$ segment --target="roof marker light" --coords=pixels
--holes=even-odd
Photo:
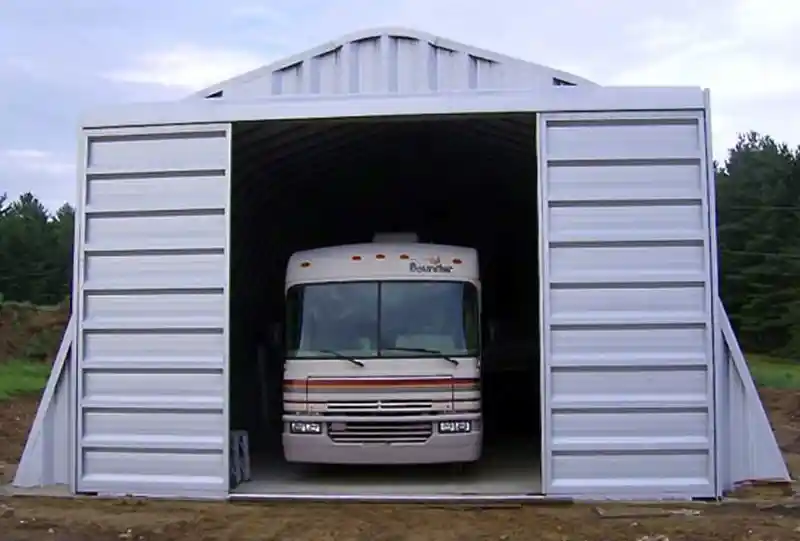
[[[387,257],[383,254],[376,254],[375,258],[379,260],[383,260]]]
[[[354,261],[359,261],[363,258],[362,257],[358,255],[355,255],[350,258]]]
[[[453,261],[454,264],[461,264],[462,262],[462,260],[458,258],[454,258]]]
[[[398,257],[403,260],[407,260],[409,259],[409,255],[407,254],[402,254]]]
[[[300,264],[300,265],[302,268],[306,268],[310,266],[310,262],[306,261],[305,261]]]

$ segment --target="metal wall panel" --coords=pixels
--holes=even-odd
[[[227,319],[228,174],[230,159],[230,125],[197,125],[186,127],[158,127],[85,131],[85,179],[79,211],[77,288],[78,340],[74,352],[77,398],[77,468],[76,491],[109,494],[225,498],[228,490]]]
[[[717,426],[718,439],[721,443],[718,455],[718,464],[720,472],[720,495],[750,485],[755,481],[766,481],[776,483],[792,483],[792,478],[749,369],[748,364],[737,340],[721,300],[717,298],[715,305],[718,325],[723,338],[718,345],[722,352],[717,368],[718,377],[724,385],[718,396],[718,416],[720,420]]]
[[[123,176],[109,177],[94,177],[86,179],[86,200],[87,210],[101,209],[107,212],[123,211],[129,208],[136,208],[143,211],[169,210],[176,207],[191,210],[202,210],[218,208],[219,201],[227,197],[227,179],[218,171],[211,170],[204,172],[176,172],[153,176],[144,176],[128,178]]]
[[[714,404],[710,242],[703,112],[666,112],[549,114],[539,116],[540,184],[542,352],[544,489],[548,495],[580,497],[625,498],[711,497],[715,495]]]

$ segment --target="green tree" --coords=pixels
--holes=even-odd
[[[800,180],[797,176],[800,154],[766,136],[752,132],[741,136],[729,153],[725,164],[717,169],[717,200],[721,282],[721,295],[745,348],[750,351],[799,355],[800,351],[791,345],[796,328],[800,325],[800,312],[796,306],[800,299],[800,289],[794,284],[800,277],[800,244],[797,233],[800,229]]]

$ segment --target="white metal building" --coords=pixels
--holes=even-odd
[[[445,117],[523,113],[532,115],[538,168],[541,349],[541,495],[548,497],[601,498],[716,498],[746,479],[788,479],[787,471],[751,378],[718,297],[716,243],[708,93],[698,88],[604,88],[580,77],[411,30],[391,28],[360,32],[219,84],[180,102],[131,105],[92,112],[82,120],[78,184],[74,311],[14,481],[16,487],[67,485],[73,493],[128,494],[226,499],[230,496],[229,399],[231,176],[257,174],[231,165],[240,125],[244,138],[279,137],[282,122],[304,119]]]

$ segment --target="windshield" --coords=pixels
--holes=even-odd
[[[330,358],[332,353],[360,358],[390,357],[477,356],[479,347],[479,313],[477,288],[471,283],[436,281],[404,281],[364,282],[309,284],[293,286],[287,293],[286,345],[288,358]]]

